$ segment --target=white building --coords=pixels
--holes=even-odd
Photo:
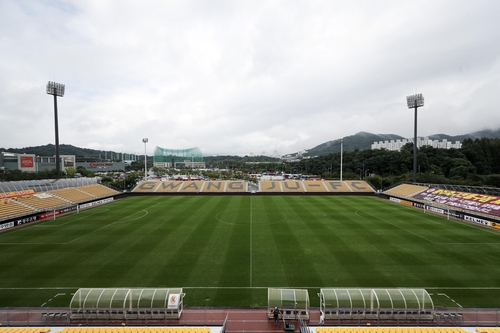
[[[441,141],[435,140],[431,140],[427,137],[423,138],[417,137],[417,147],[427,146],[431,146],[434,148],[448,149],[452,148],[459,149],[462,145],[460,141],[455,141],[455,143],[449,142],[446,138]],[[408,143],[413,143],[413,139],[399,139],[395,140],[374,142],[371,146],[371,149],[380,149],[385,148],[383,149],[391,150],[400,151],[403,146]]]

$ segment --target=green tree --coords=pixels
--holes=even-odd
[[[65,167],[65,172],[67,177],[70,178],[74,178],[77,171],[76,168],[72,167],[67,167],[66,169]]]

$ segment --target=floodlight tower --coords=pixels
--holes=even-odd
[[[57,101],[57,96],[63,97],[65,92],[65,85],[60,83],[49,81],[46,87],[47,94],[54,96],[54,107],[55,129],[55,138],[56,160],[56,178],[59,179],[60,177],[60,170],[59,141],[58,124]]]
[[[145,147],[145,180],[147,180],[147,163],[146,146],[147,141],[148,143],[148,138],[143,138],[142,141],[144,143]]]
[[[343,160],[343,148],[344,138],[339,139],[340,141],[341,147],[340,164],[340,181],[344,180],[343,179],[342,175],[343,165],[342,166]]]
[[[413,182],[416,183],[417,157],[417,108],[420,107],[424,106],[424,98],[421,92],[420,94],[418,94],[407,96],[407,104],[409,109],[415,108],[414,109],[414,132],[413,159]]]

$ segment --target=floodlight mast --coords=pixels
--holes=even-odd
[[[147,180],[147,162],[146,145],[147,141],[148,143],[148,138],[143,138],[142,141],[144,143],[145,149],[145,159],[144,157],[145,165],[145,176],[144,180]]]
[[[341,147],[340,164],[340,181],[344,180],[343,179],[343,148],[344,138],[341,138],[340,141]]]
[[[407,104],[409,109],[415,108],[414,109],[414,130],[413,159],[413,182],[416,183],[417,173],[416,175],[417,165],[417,108],[420,107],[424,106],[424,98],[421,92],[420,94],[418,94],[407,96]]]
[[[56,158],[55,156],[56,162],[56,178],[59,179],[60,177],[60,166],[59,143],[58,123],[57,102],[57,96],[63,97],[65,92],[65,85],[60,83],[52,82],[54,81],[49,81],[46,87],[47,94],[54,96],[54,107],[55,129],[55,138]]]

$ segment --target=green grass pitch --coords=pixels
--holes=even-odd
[[[500,232],[479,226],[410,208],[373,197],[317,196],[179,196],[131,197],[69,215],[0,233],[0,306],[68,306],[73,292],[81,287],[182,287],[186,293],[185,306],[266,306],[268,287],[309,288],[312,306],[319,306],[318,292],[320,288],[339,287],[382,288],[406,287],[425,288],[431,293],[436,306],[500,307]]]

